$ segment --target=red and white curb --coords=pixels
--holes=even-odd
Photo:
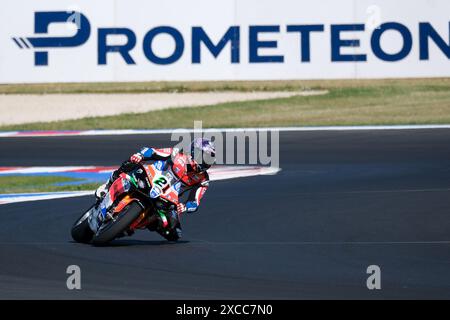
[[[450,129],[450,124],[443,124],[441,125],[378,125],[356,126],[321,126],[299,127],[274,127],[252,128],[205,128],[200,131],[205,133],[210,132],[235,132],[274,131],[285,132],[308,131],[353,131],[376,130],[409,130],[432,129]],[[32,137],[83,136],[100,136],[123,135],[139,135],[162,134],[171,134],[177,132],[186,132],[193,133],[194,129],[150,129],[148,130],[130,129],[128,130],[88,130],[66,131],[14,131],[0,132],[0,137],[4,138],[25,137]]]
[[[223,180],[263,175],[273,175],[279,172],[282,169],[273,167],[251,166],[217,166],[208,170],[211,181]],[[0,167],[0,175],[13,174],[24,174],[22,175],[41,173],[49,173],[78,172],[89,172],[108,173],[115,169],[115,167],[76,166],[68,166],[64,167]],[[74,197],[80,196],[93,195],[93,190],[89,191],[59,192],[54,192],[22,194],[0,194],[0,204],[34,201],[56,199]]]

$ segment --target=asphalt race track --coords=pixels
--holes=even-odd
[[[89,197],[0,205],[0,298],[57,298],[229,299],[370,298],[450,298],[450,129],[418,130],[291,132],[280,133],[280,173],[274,176],[262,176],[213,182],[198,213],[183,218],[184,241],[175,244],[162,241],[157,234],[141,231],[133,237],[114,242],[111,247],[99,248],[72,242],[69,229],[75,220],[93,200]],[[137,136],[0,138],[0,166],[59,165],[117,165],[142,145],[166,146],[171,143],[168,135]],[[82,289],[69,291],[66,287],[66,268],[71,264],[80,265]],[[366,285],[368,265],[378,265],[381,269],[381,290],[368,290]]]

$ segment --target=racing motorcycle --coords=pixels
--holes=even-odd
[[[169,234],[169,230],[172,226],[171,212],[176,211],[181,185],[181,181],[174,173],[168,161],[158,161],[152,164],[137,164],[130,171],[123,173],[113,182],[105,196],[88,209],[73,225],[71,231],[72,238],[77,242],[86,243],[91,243],[95,245],[104,245],[117,238],[132,234],[137,230],[147,228],[151,230]],[[182,176],[186,167],[176,167],[178,176]]]

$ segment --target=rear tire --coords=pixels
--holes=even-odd
[[[92,242],[94,245],[99,246],[105,245],[114,239],[128,228],[139,216],[143,210],[141,206],[136,202],[132,202],[123,209],[120,213],[115,216],[115,221],[110,221],[106,224],[101,227],[94,236]]]
[[[77,220],[72,227],[71,231],[71,235],[73,239],[77,242],[82,243],[89,243],[92,239],[94,235],[94,233],[91,229],[88,222],[88,218],[91,210],[95,205],[93,205],[79,218]]]

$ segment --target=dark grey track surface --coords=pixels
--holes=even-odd
[[[73,222],[93,200],[88,197],[14,204],[0,206],[0,298],[136,298],[223,299],[373,298],[450,298],[450,130],[400,131],[293,132],[280,134],[282,172],[275,176],[261,176],[213,183],[198,214],[183,217],[184,243],[172,244],[160,240],[158,235],[143,231],[130,238],[115,242],[112,247],[98,248],[71,242],[69,230]],[[165,146],[170,143],[168,136],[158,136],[35,138],[16,138],[0,139],[0,165],[116,165],[141,145]],[[66,289],[66,267],[72,264],[80,265],[82,272],[82,290],[75,292]],[[381,267],[382,290],[370,292],[366,287],[366,268],[373,263]]]

